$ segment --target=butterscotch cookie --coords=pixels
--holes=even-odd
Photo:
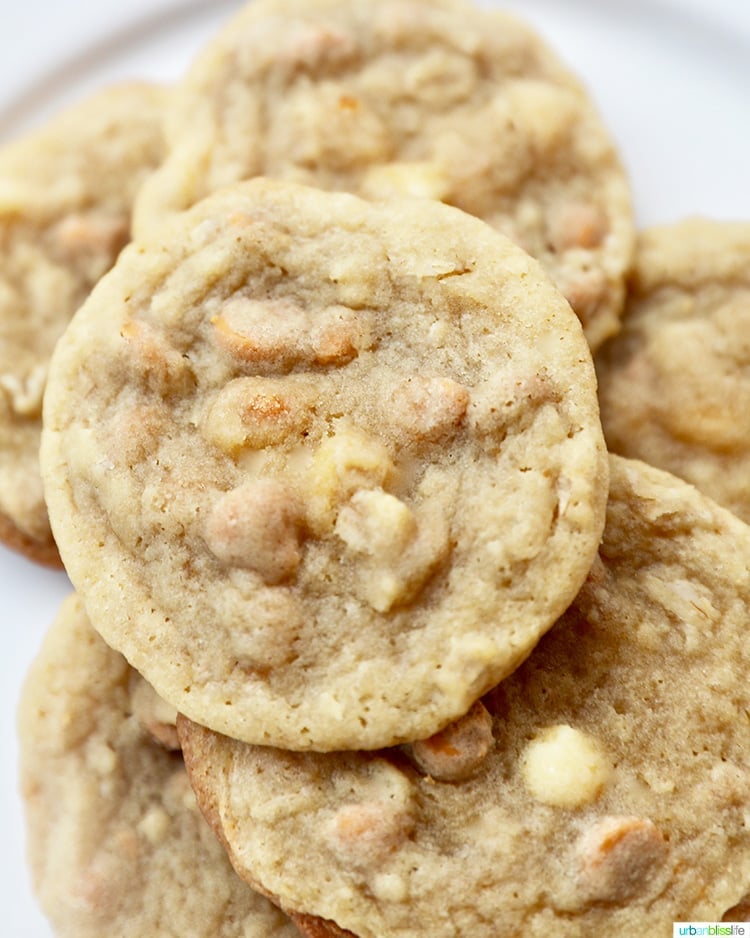
[[[611,450],[626,456],[636,457],[683,477],[746,520],[750,521],[750,249],[750,224],[691,219],[672,225],[653,228],[641,234],[622,333],[603,349],[597,359],[604,431]]]
[[[300,749],[373,748],[431,734],[467,710],[474,700],[520,663],[575,595],[593,559],[603,525],[607,474],[590,354],[576,317],[534,260],[482,222],[439,202],[370,203],[354,196],[259,179],[216,194],[148,238],[130,245],[72,322],[54,355],[46,399],[42,459],[51,518],[66,566],[96,626],[172,705],[203,724],[245,740]]]
[[[580,316],[592,348],[616,331],[623,300],[623,275],[631,259],[633,231],[629,186],[608,132],[582,85],[527,26],[500,12],[483,10],[460,0],[400,0],[377,3],[364,0],[253,0],[208,46],[193,65],[168,117],[170,155],[140,196],[136,216],[141,227],[168,210],[183,209],[222,185],[262,174],[379,199],[415,195],[442,200],[478,216],[517,241],[543,263]]]
[[[25,803],[31,873],[40,904],[60,938],[125,938],[132,935],[186,938],[293,938],[298,932],[284,915],[235,876],[223,849],[198,812],[180,755],[163,748],[140,719],[148,692],[142,679],[92,629],[76,596],[66,600],[26,678],[19,707],[21,786]]]
[[[674,921],[717,921],[747,893],[750,882],[748,668],[747,622],[750,611],[750,528],[683,481],[638,462],[612,457],[611,499],[600,555],[576,601],[520,667],[449,731],[400,749],[369,753],[294,753],[243,744],[177,718],[188,770],[202,807],[226,843],[236,869],[294,911],[306,935],[350,934],[365,938],[423,934],[435,938],[494,938],[498,935],[668,935]]]
[[[59,566],[59,559],[49,527],[38,466],[42,402],[49,357],[57,339],[93,285],[112,264],[129,237],[131,207],[135,194],[145,175],[157,166],[162,156],[161,120],[166,91],[144,83],[112,87],[69,109],[40,130],[0,149],[0,540],[40,562]]]

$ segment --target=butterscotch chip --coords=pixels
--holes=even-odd
[[[352,932],[341,929],[333,923],[314,916],[296,914],[292,913],[290,916],[300,933],[305,938],[356,938]]]
[[[721,921],[730,922],[750,922],[750,895],[746,895],[734,906],[728,910],[723,917]],[[325,936],[327,933],[323,931],[320,936]],[[316,933],[312,932],[309,934],[313,935]],[[303,934],[306,934],[302,928]],[[301,926],[298,923],[298,928]]]
[[[750,528],[681,480],[641,463],[612,457],[610,502],[600,555],[576,600],[520,667],[490,692],[467,722],[491,720],[492,742],[467,776],[456,778],[414,766],[402,748],[369,753],[300,754],[240,743],[178,718],[178,729],[199,803],[209,811],[240,875],[277,894],[282,905],[301,917],[304,934],[389,938],[418,932],[442,938],[508,935],[668,935],[674,921],[719,921],[725,913],[742,915],[750,874],[750,835],[747,822],[750,785],[746,626],[750,609]],[[461,720],[430,747],[450,766],[450,740],[461,739]]]
[[[576,846],[580,864],[580,880],[582,890],[588,894],[592,901],[621,904],[642,892],[652,874],[662,868],[668,853],[668,844],[660,830],[648,818],[632,817],[606,817],[583,832]]]
[[[493,744],[492,717],[480,700],[476,702],[467,714],[430,738],[412,743],[405,749],[419,769],[434,779],[441,781],[461,781],[471,776],[481,767]]]
[[[300,749],[375,748],[428,737],[467,711],[480,695],[517,666],[572,599],[592,564],[603,523],[607,476],[590,354],[576,317],[534,260],[483,222],[438,202],[370,203],[351,195],[256,179],[214,195],[152,236],[130,246],[79,313],[59,345],[51,370],[44,449],[47,494],[63,557],[97,627],[175,708],[200,722],[247,741]],[[135,424],[145,408],[155,432]]]
[[[745,520],[750,521],[750,371],[750,224],[691,219],[672,225],[653,228],[640,235],[622,334],[603,348],[597,359],[604,431],[611,449],[625,456],[639,458],[685,478]]]
[[[290,488],[270,478],[263,478],[240,486],[227,493],[213,506],[207,522],[206,541],[208,548],[219,561],[229,567],[246,568],[255,571],[266,584],[277,584],[294,576],[301,560],[299,527],[302,519],[302,509]]]
[[[628,184],[610,136],[582,85],[529,27],[499,11],[483,10],[462,0],[314,0],[252,0],[202,52],[188,74],[168,118],[170,151],[164,165],[147,183],[138,201],[137,220],[142,230],[169,211],[182,210],[223,185],[260,175],[355,193],[375,200],[414,197],[437,199],[476,215],[512,238],[542,262],[578,313],[592,348],[617,331],[624,294],[623,278],[632,256],[633,226]]]
[[[410,786],[402,774],[383,761],[373,761],[370,766],[369,776],[359,791],[353,793],[353,800],[346,798],[345,803],[334,811],[324,826],[322,833],[330,849],[344,862],[356,867],[370,867],[376,865],[402,846],[412,832],[413,824]]]
[[[219,391],[207,411],[202,430],[208,440],[230,454],[249,453],[262,450],[267,446],[276,445],[297,434],[301,440],[311,423],[315,404],[315,388],[310,383],[272,377],[256,377],[244,376],[231,381]]]
[[[92,630],[77,596],[66,600],[26,678],[19,707],[20,779],[26,814],[29,858],[35,892],[57,935],[63,938],[99,938],[103,935],[158,935],[167,938],[291,938],[298,933],[283,914],[235,876],[223,849],[200,815],[179,753],[169,752],[152,734],[162,708],[142,678]]]
[[[38,465],[42,403],[49,357],[60,334],[99,277],[109,269],[130,235],[130,215],[135,193],[146,175],[158,165],[162,155],[161,119],[167,92],[153,85],[135,84],[106,89],[68,110],[41,129],[0,150],[0,540],[37,561],[58,566],[60,562],[47,517]]]

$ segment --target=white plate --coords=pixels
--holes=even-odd
[[[499,4],[532,22],[588,85],[616,139],[632,180],[640,224],[675,220],[687,214],[701,213],[723,218],[750,219],[750,109],[750,5],[743,0],[508,0]],[[0,141],[38,124],[62,105],[107,82],[126,77],[177,79],[197,49],[239,4],[239,0],[97,0],[25,0],[17,4],[0,0],[3,42],[0,60]],[[3,934],[18,938],[50,938],[51,932],[32,898],[25,866],[21,806],[16,790],[17,758],[15,708],[21,680],[62,597],[71,589],[64,576],[43,570],[0,547],[0,627],[7,643],[0,661],[0,832],[0,904]]]

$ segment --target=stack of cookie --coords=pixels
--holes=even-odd
[[[161,128],[167,91],[149,84],[135,84],[105,89],[57,118],[36,134],[6,146],[0,153],[0,425],[0,540],[36,562],[59,567],[59,555],[50,529],[39,470],[42,398],[52,349],[74,313],[97,281],[110,268],[129,237],[131,212],[135,197],[146,176],[158,166],[164,154]]]
[[[593,356],[606,386],[605,427],[612,450],[627,452],[636,400],[651,401],[652,296],[666,297],[666,321],[699,341],[703,295],[717,321],[732,320],[715,271],[696,272],[692,227],[663,235],[688,255],[682,266],[648,234],[637,247],[636,276],[626,305],[626,279],[635,261],[628,183],[611,141],[584,90],[536,36],[516,20],[454,0],[253,0],[201,54],[180,86],[161,96],[148,145],[134,146],[118,213],[98,194],[21,223],[8,241],[75,284],[57,315],[42,421],[39,410],[48,350],[28,349],[41,378],[2,380],[8,425],[43,444],[33,526],[0,485],[0,508],[17,546],[58,550],[78,595],[67,602],[27,680],[21,705],[22,770],[33,874],[43,906],[60,935],[124,934],[214,936],[439,936],[664,934],[673,921],[740,917],[750,882],[750,725],[744,628],[750,612],[750,528],[734,514],[664,469],[606,453]],[[713,434],[720,460],[742,432],[719,422],[700,400],[690,431]],[[117,257],[107,221],[133,212],[133,240]],[[730,286],[743,277],[744,227],[721,268]],[[130,120],[108,130],[106,146],[132,146]],[[32,320],[47,299],[27,291],[28,327],[16,341],[25,350]],[[635,454],[663,466],[658,450]],[[139,896],[135,915],[122,880]]]

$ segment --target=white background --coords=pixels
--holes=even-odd
[[[633,185],[638,223],[668,222],[696,212],[722,218],[750,219],[750,4],[744,0],[506,0],[502,5],[532,22],[566,61],[585,80],[619,146]],[[240,3],[235,0],[0,0],[0,141],[38,124],[56,109],[107,82],[122,78],[177,79],[200,46]],[[65,576],[41,569],[0,547],[0,633],[3,637],[0,676],[0,933],[15,938],[49,938],[50,932],[31,895],[24,859],[22,810],[16,789],[17,757],[15,710],[21,680],[62,597],[70,590]]]

